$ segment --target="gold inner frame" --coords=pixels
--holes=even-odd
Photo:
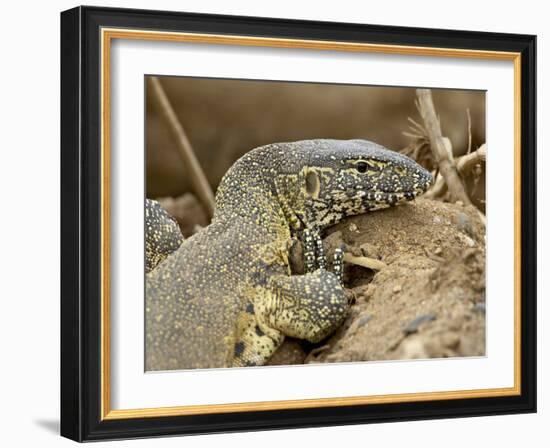
[[[521,394],[521,326],[521,173],[521,53],[428,47],[291,39],[152,31],[129,29],[101,28],[101,186],[101,283],[101,419],[119,419],[252,411],[292,409],[438,400],[509,396]],[[162,41],[267,47],[378,53],[421,56],[430,56],[513,61],[514,65],[514,262],[514,387],[503,388],[361,396],[309,399],[163,407],[131,409],[110,409],[110,402],[110,239],[110,51],[112,39]]]

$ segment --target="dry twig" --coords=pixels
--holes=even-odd
[[[445,181],[454,201],[460,200],[466,205],[470,205],[471,201],[460,178],[454,163],[452,153],[452,148],[449,139],[443,137],[441,130],[440,122],[435,110],[432,97],[431,90],[427,89],[417,89],[417,95],[418,99],[417,106],[420,113],[423,119],[425,128],[430,141],[432,151],[437,162],[439,170]]]
[[[153,76],[149,78],[153,95],[160,106],[161,114],[172,133],[175,139],[179,153],[185,165],[193,190],[197,196],[204,205],[211,220],[214,209],[214,194],[196,157],[190,142],[182,126],[177,117],[160,81],[157,77]]]
[[[467,154],[461,157],[457,161],[457,169],[460,174],[464,176],[474,169],[474,167],[480,163],[486,161],[486,155],[487,153],[486,144],[483,144],[475,151]]]
[[[409,131],[402,132],[402,134],[412,139],[411,143],[401,150],[400,152],[410,157],[417,162],[430,171],[434,169],[434,160],[432,152],[431,152],[429,139],[423,126],[410,117],[407,117],[409,123]]]
[[[472,149],[472,137],[471,120],[471,116],[470,109],[468,108],[466,109],[468,128],[468,146],[466,154],[470,154]]]
[[[380,270],[388,266],[383,262],[379,260],[372,258],[361,256],[355,256],[349,253],[345,253],[343,258],[345,262],[374,270]]]
[[[475,151],[465,155],[457,159],[456,167],[459,174],[464,177],[470,173],[478,164],[486,160],[486,144],[484,144]],[[445,180],[441,175],[437,175],[434,184],[424,196],[431,199],[442,196],[446,192],[447,188]]]

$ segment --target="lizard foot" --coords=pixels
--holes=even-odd
[[[270,328],[277,329],[285,335],[314,342],[319,342],[332,333],[344,320],[349,308],[349,303],[346,291],[335,274],[324,269],[319,269],[314,272],[303,275],[287,276],[280,276],[272,279],[269,285],[256,300],[256,316]]]

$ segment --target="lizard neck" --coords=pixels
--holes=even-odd
[[[274,179],[274,184],[273,188],[275,196],[285,220],[288,224],[289,228],[292,232],[298,231],[307,226],[307,221],[305,212],[306,208],[305,200],[301,194],[301,189],[299,183],[299,175],[287,175],[283,176],[279,176]]]
[[[238,174],[234,172],[232,176],[221,183],[216,194],[216,206],[212,222],[224,222],[231,226],[231,222],[239,221],[244,225],[253,226],[260,229],[263,234],[270,240],[288,239],[290,232],[288,221],[279,201],[276,191],[266,177],[261,178],[244,172]]]

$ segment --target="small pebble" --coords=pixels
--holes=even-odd
[[[360,318],[357,322],[357,328],[359,328],[367,324],[372,318],[372,316],[368,315],[367,315],[360,317]]]
[[[469,248],[470,247],[475,247],[476,244],[474,240],[468,237],[466,237],[466,242]]]
[[[471,221],[467,215],[463,213],[459,213],[457,217],[457,225],[458,229],[462,231],[471,237],[475,236],[474,235],[474,232]]]
[[[421,315],[412,320],[403,330],[404,333],[408,335],[417,332],[420,326],[425,323],[430,322],[436,319],[437,317],[435,314],[431,313],[432,314]]]
[[[436,255],[438,255],[442,254],[443,251],[442,251],[441,247],[437,247],[434,251],[435,256]]]
[[[393,292],[394,294],[398,293],[402,291],[402,286],[400,285],[396,285],[395,287],[394,285]]]
[[[455,350],[458,346],[460,343],[460,337],[455,333],[448,333],[442,335],[441,340],[442,345],[450,349]]]
[[[476,312],[484,313],[485,315],[486,309],[486,304],[483,302],[479,302],[474,305],[473,310]]]
[[[371,258],[380,259],[380,254],[378,249],[375,245],[367,243],[362,243],[359,247],[362,256],[370,257]]]
[[[351,223],[349,226],[349,231],[352,232],[357,232],[358,230],[358,228],[356,224],[355,223]]]

